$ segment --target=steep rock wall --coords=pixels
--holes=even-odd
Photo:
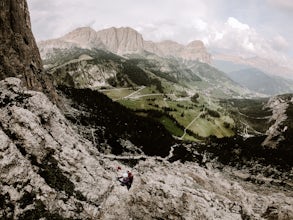
[[[33,35],[31,29],[30,17],[26,0],[2,0],[0,4],[0,76],[0,80],[10,76],[21,78],[25,86],[32,90],[43,91],[50,95],[54,99],[58,98],[57,97],[50,80],[46,74],[42,74],[43,70],[41,58]]]

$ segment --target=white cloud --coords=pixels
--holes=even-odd
[[[200,17],[199,19],[194,19],[192,23],[194,24],[192,24],[193,28],[194,28],[200,31],[202,31],[206,30],[208,26],[207,22],[203,21]]]
[[[248,30],[249,28],[250,27],[246,24],[244,24],[240,22],[236,19],[232,17],[229,17],[227,21],[227,24],[233,28],[241,30]]]
[[[217,22],[206,21],[200,18],[194,20],[188,23],[180,23],[180,21],[176,21],[171,20],[167,21],[162,21],[158,23],[152,23],[146,25],[142,24],[135,30],[139,30],[147,40],[159,41],[168,39],[178,41],[185,44],[193,40],[198,39],[202,40],[209,49],[224,49],[224,51],[238,56],[247,57],[252,57],[256,56],[276,61],[284,65],[288,64],[288,60],[285,55],[284,50],[288,47],[288,43],[284,37],[280,35],[270,38],[262,34],[249,25],[244,23],[233,17],[228,17],[226,21],[221,22],[217,21]]]
[[[265,28],[259,29],[263,24],[257,24],[260,18],[271,18],[275,11],[275,7],[289,8],[293,9],[293,0],[264,0],[261,8],[257,6],[261,0],[249,0],[243,1],[237,0],[171,0],[97,0],[52,0],[48,1],[34,0],[28,0],[32,19],[32,24],[33,30],[38,40],[60,37],[75,28],[82,26],[90,26],[97,30],[113,26],[130,26],[142,33],[145,39],[155,41],[168,40],[174,40],[186,44],[191,41],[197,39],[203,40],[206,45],[210,48],[222,48],[238,55],[247,56],[252,56],[254,55],[279,59],[289,53],[293,54],[292,42],[293,36],[285,33],[292,33],[291,26],[286,25],[289,20],[278,16],[278,23],[265,23]]]
[[[272,45],[275,49],[279,51],[288,50],[289,44],[289,43],[283,36],[279,35],[277,35],[277,37],[276,35],[272,41]]]
[[[256,56],[276,61],[283,65],[288,65],[289,61],[285,54],[282,50],[287,47],[288,47],[288,43],[285,38],[279,35],[271,39],[264,36],[255,29],[233,17],[229,17],[226,22],[218,22],[208,25],[208,27],[201,36],[205,36],[202,39],[207,45],[209,49],[219,49],[228,53],[244,57],[252,57]]]

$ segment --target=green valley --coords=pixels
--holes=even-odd
[[[198,61],[192,61],[186,62],[182,60],[173,58],[163,58],[153,54],[147,53],[140,55],[133,55],[126,57],[122,57],[105,51],[94,49],[90,50],[76,48],[68,50],[58,50],[51,54],[50,58],[44,61],[46,65],[48,73],[52,75],[57,85],[63,85],[78,88],[89,88],[100,92],[106,95],[114,101],[134,111],[139,115],[151,118],[161,123],[175,138],[183,140],[200,141],[208,137],[213,136],[220,138],[233,136],[235,133],[235,122],[231,115],[221,105],[218,97],[231,98],[253,95],[253,94],[232,81],[221,72],[207,64],[202,63]]]

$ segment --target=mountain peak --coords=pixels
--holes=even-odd
[[[123,54],[136,53],[143,51],[143,39],[142,35],[135,30],[131,28],[127,27],[122,27],[118,28],[114,27],[110,27],[112,28],[105,29],[97,32],[97,35],[100,41],[105,45],[106,45],[107,49],[114,53],[121,55]]]
[[[191,42],[187,44],[187,47],[200,48],[205,48],[205,46],[203,42],[199,40],[193,40],[195,41],[191,41]]]
[[[111,28],[115,29],[119,31],[123,31],[136,32],[138,34],[139,34],[136,30],[130,27],[126,26],[127,27],[113,27]]]
[[[93,28],[86,26],[84,27],[79,27],[75,29],[68,33],[68,34],[76,32],[96,32]]]
[[[193,41],[186,46],[183,45],[171,40],[165,40],[157,43],[150,41],[145,41],[140,33],[131,27],[112,27],[98,31],[96,31],[89,27],[82,27],[74,30],[59,39],[39,43],[41,53],[43,57],[47,56],[46,51],[51,51],[56,45],[59,48],[69,48],[73,47],[106,49],[113,53],[120,55],[138,53],[146,51],[162,56],[180,58],[190,60],[198,60],[205,63],[211,63],[211,56],[207,51],[202,41],[197,40]]]
[[[93,29],[89,27],[80,27],[70,32],[61,38],[61,39],[65,41],[79,44],[83,45],[83,47],[89,43],[97,40],[97,32]]]
[[[157,44],[166,45],[178,45],[182,46],[182,45],[175,41],[169,40],[164,40],[160,42]]]

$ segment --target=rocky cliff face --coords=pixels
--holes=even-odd
[[[140,34],[136,31],[130,28],[126,27],[127,28],[111,28],[103,30],[97,32],[98,37],[108,49],[109,50],[114,53],[121,55],[125,54],[138,53],[143,51],[143,44],[144,42],[141,34]]]
[[[31,89],[47,92],[53,99],[57,99],[53,89],[52,90],[52,85],[46,74],[42,74],[43,68],[39,52],[33,35],[31,31],[31,27],[29,14],[27,4],[25,0],[2,0],[0,6],[0,29],[1,33],[0,38],[0,79],[11,76],[21,78],[24,85]]]
[[[0,15],[0,28],[1,32],[0,39],[0,57],[1,61],[0,72],[0,78],[3,79],[8,76],[16,76],[24,79],[23,80],[29,88],[40,88],[40,84],[35,76],[42,71],[42,65],[38,49],[36,45],[35,41],[30,28],[30,21],[29,14],[26,1],[20,0],[5,0],[1,2],[0,7],[1,12]]]
[[[8,78],[0,82],[0,170],[0,217],[4,219],[114,219],[120,218],[133,219],[261,219],[289,219],[293,217],[292,209],[293,205],[292,192],[288,185],[282,189],[275,180],[263,178],[258,172],[258,181],[264,181],[259,186],[245,181],[251,176],[247,173],[229,171],[228,167],[219,171],[209,159],[200,160],[206,168],[200,166],[194,162],[168,162],[176,150],[171,150],[169,155],[164,158],[141,155],[137,156],[118,156],[101,154],[93,144],[76,133],[74,127],[48,99],[43,93],[27,90],[22,87],[20,79]],[[123,170],[131,170],[134,175],[134,182],[129,192],[116,181],[117,173],[116,166],[121,166]]]
[[[121,55],[137,53],[142,53],[144,50],[161,56],[179,58],[187,60],[198,60],[205,63],[211,63],[211,55],[207,51],[204,45],[201,41],[194,41],[185,46],[172,41],[165,41],[157,43],[143,40],[142,35],[133,29],[128,27],[122,28],[112,28],[101,30],[97,32],[90,28],[79,28],[58,39],[45,41],[39,43],[41,54],[43,58],[47,58],[47,55],[55,48],[70,48],[74,47],[87,48],[94,48],[105,49],[116,54]]]
[[[185,46],[173,41],[164,41],[159,43],[155,43],[155,45],[147,44],[146,45],[146,50],[160,55],[162,56],[169,57],[180,58],[184,60],[198,60],[198,61],[210,64],[211,62],[211,56],[207,51],[202,41],[196,40],[198,41],[193,41],[187,45]]]

